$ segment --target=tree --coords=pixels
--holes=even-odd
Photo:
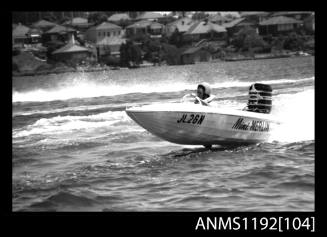
[[[116,24],[118,25],[124,28],[125,28],[132,23],[132,21],[127,19],[123,19],[119,20],[120,21]]]
[[[162,55],[164,60],[166,60],[167,64],[170,65],[179,65],[180,63],[181,54],[180,53],[178,49],[173,45],[167,44],[163,44],[162,47],[163,51],[163,55]]]
[[[293,50],[302,50],[304,47],[304,42],[299,35],[298,36],[295,32],[291,32],[286,38],[283,45],[284,49]]]
[[[277,37],[271,41],[272,51],[273,49],[276,50],[282,50],[283,48],[284,43],[284,39],[281,37]]]
[[[119,66],[119,61],[120,63],[119,59],[109,55],[106,56],[105,55],[102,59],[102,62],[106,64],[106,65],[115,66]]]
[[[230,14],[226,14],[225,17],[226,18],[231,19],[229,20],[234,20],[236,17],[232,14],[228,13]]]
[[[121,66],[129,66],[128,60],[127,45],[128,44],[123,43],[120,47],[120,62]]]
[[[176,19],[174,17],[170,16],[165,16],[167,17],[159,18],[158,21],[160,23],[166,25],[170,23],[175,21]]]
[[[71,19],[69,17],[65,16],[58,22],[61,24],[63,24],[69,21]]]
[[[158,63],[160,60],[160,51],[162,47],[162,43],[161,40],[153,39],[150,38],[146,41],[145,41],[142,47],[142,49],[145,53],[144,58],[146,60],[154,63]]]
[[[182,44],[182,34],[176,29],[170,37],[169,42],[169,43],[174,45],[178,47],[180,47]]]
[[[263,40],[261,36],[259,36],[255,30],[256,29],[254,29],[250,27],[245,27],[238,32],[236,33],[235,37],[231,42],[233,46],[244,51],[251,51],[253,48],[258,47],[265,47],[266,45],[265,41]]]
[[[101,12],[93,12],[95,13],[90,13],[90,15],[88,17],[88,21],[91,23],[93,23],[97,25],[103,22],[107,21],[108,16],[105,13]]]
[[[48,13],[42,18],[45,20],[52,22],[56,22],[57,20],[56,16],[51,12],[49,13]]]
[[[265,45],[264,41],[262,39],[258,34],[250,34],[246,36],[243,43],[244,43],[243,48],[249,50],[255,47],[264,47]]]
[[[50,63],[53,57],[52,53],[56,50],[64,46],[65,44],[63,42],[59,41],[51,41],[49,42],[45,45],[47,49],[46,53],[46,57]]]
[[[202,20],[206,18],[207,18],[208,15],[203,12],[197,12],[193,14],[192,19],[195,20]]]
[[[131,61],[133,66],[138,66],[141,62],[142,64],[142,53],[141,49],[137,46],[132,44],[129,49],[130,61]]]
[[[138,66],[142,61],[142,53],[141,49],[137,46],[132,43],[134,42],[128,41],[126,43],[121,45],[120,50],[120,64],[123,66],[131,67],[132,66]]]
[[[150,37],[146,34],[139,32],[138,33],[130,37],[130,40],[132,41],[141,42],[139,43],[144,43],[150,40]]]

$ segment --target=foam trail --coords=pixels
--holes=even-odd
[[[196,83],[180,82],[173,82],[141,83],[135,83],[123,85],[111,84],[98,84],[94,82],[82,81],[80,83],[76,83],[52,90],[39,89],[34,91],[22,92],[13,91],[13,96],[12,101],[15,102],[47,101],[64,100],[75,98],[88,98],[106,96],[113,96],[133,93],[174,92],[188,90],[195,90],[196,86]],[[254,81],[245,81],[231,80],[217,83],[211,83],[213,89],[237,87],[249,87]],[[309,78],[299,79],[284,79],[274,80],[258,81],[261,83],[274,84],[295,83],[314,80],[314,76]]]
[[[38,120],[34,123],[25,127],[13,130],[12,138],[19,138],[38,134],[45,135],[50,135],[66,133],[70,133],[77,130],[86,130],[90,129],[103,127],[108,128],[113,128],[112,124],[118,123],[129,122],[130,120],[124,111],[116,111],[114,112],[110,111],[108,112],[86,116],[58,116],[50,118],[42,118]]]
[[[288,94],[276,96],[274,99],[274,106],[272,114],[276,116],[282,123],[281,125],[276,127],[275,131],[272,132],[271,141],[290,142],[296,142],[310,140],[315,140],[314,133],[314,89],[308,89],[305,91],[294,94]]]

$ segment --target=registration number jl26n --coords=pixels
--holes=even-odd
[[[204,119],[205,119],[205,115],[193,114],[183,114],[181,118],[177,120],[177,123],[188,123],[197,124],[201,125]]]

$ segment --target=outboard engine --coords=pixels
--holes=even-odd
[[[263,113],[269,113],[271,112],[272,104],[272,89],[270,85],[263,84],[259,83],[255,83],[250,86],[249,91],[249,98],[246,110],[249,111]]]

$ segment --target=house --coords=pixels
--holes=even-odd
[[[96,56],[100,57],[108,54],[113,56],[118,57],[120,56],[120,48],[122,44],[126,42],[126,39],[124,39],[120,37],[106,37],[96,43],[97,53],[98,55]]]
[[[33,29],[34,28],[40,29],[45,32],[46,31],[47,31],[57,25],[55,23],[44,20],[40,20],[38,21],[33,24],[32,25]]]
[[[151,22],[151,23],[148,27],[148,33],[149,33],[151,38],[160,38],[162,35],[164,31],[165,27],[164,25],[157,22]]]
[[[70,25],[75,26],[84,25],[88,25],[88,20],[89,19],[80,17],[76,17],[74,18],[69,21]]]
[[[219,13],[214,15],[209,15],[208,20],[213,23],[220,25],[221,25],[230,21],[231,21],[230,19],[224,16],[223,16]]]
[[[76,34],[76,30],[72,28],[65,26],[60,25],[56,25],[49,30],[43,33],[42,37],[42,41],[45,42],[54,41],[58,40],[65,41],[69,40],[72,34]]]
[[[194,64],[200,62],[207,62],[212,60],[212,58],[211,54],[207,51],[202,49],[202,47],[191,47],[183,52],[181,55],[181,60],[182,64]]]
[[[267,12],[259,11],[243,11],[245,12],[241,12],[240,15],[241,18],[245,18],[253,22],[254,22],[258,23],[267,19],[271,13]]]
[[[273,17],[282,16],[289,17],[293,18],[297,20],[303,20],[312,14],[314,12],[306,11],[289,11],[291,12],[285,11],[280,11],[282,12],[277,12],[272,14],[271,16]]]
[[[219,12],[221,16],[222,16],[233,19],[240,18],[240,16],[239,12],[235,11],[221,11],[223,12]]]
[[[139,34],[148,34],[153,37],[161,37],[164,31],[165,26],[157,22],[153,22],[148,20],[143,20],[135,23],[126,27],[126,36],[129,37]]]
[[[92,27],[86,31],[85,36],[85,40],[95,43],[99,42],[101,40],[106,37],[121,37],[123,34],[122,28],[119,26],[108,22],[104,22],[96,26]]]
[[[89,23],[87,18],[77,17],[76,17],[64,23],[65,26],[70,26],[82,31],[85,31],[89,26],[90,28],[91,23]]]
[[[227,35],[227,31],[224,26],[220,26],[211,22],[205,21],[201,21],[194,23],[189,29],[183,36],[184,40],[186,40],[197,41],[202,39],[206,39],[225,40]]]
[[[155,11],[152,13],[158,13],[162,15],[163,17],[172,16],[173,12],[171,11]]]
[[[87,59],[87,58],[91,56],[91,51],[87,48],[76,45],[74,41],[72,41],[62,47],[56,50],[52,53],[52,57],[57,61],[60,61],[68,63],[76,64]]]
[[[143,20],[134,23],[126,27],[126,36],[129,37],[130,37],[137,34],[147,34],[147,29],[149,25],[150,27],[151,22],[147,20]]]
[[[42,31],[39,29],[30,29],[27,34],[28,38],[29,38],[28,42],[32,44],[41,43],[42,39]]]
[[[278,16],[276,17],[272,17],[266,20],[259,23],[259,34],[262,35],[269,35],[269,34],[273,35],[277,35],[281,34],[288,33],[293,30],[299,28],[302,23],[302,21],[297,20],[293,18],[282,16]]]
[[[30,28],[21,24],[19,24],[13,29],[12,34],[12,40],[13,46],[17,47],[21,47],[22,46],[26,43],[28,42],[28,35],[27,35],[30,30]]]
[[[258,24],[252,20],[247,19],[243,17],[244,18],[239,18],[227,23],[223,24],[222,26],[226,28],[229,37],[233,36],[234,34],[238,32],[245,27],[247,27],[249,26],[253,28],[258,32]]]
[[[312,14],[303,20],[304,26],[305,29],[310,32],[314,32],[315,30],[315,18],[314,14]]]
[[[159,13],[153,12],[146,12],[142,14],[135,19],[140,20],[156,21],[159,19],[165,17]]]
[[[28,73],[32,73],[39,68],[46,65],[47,63],[36,58],[32,52],[30,51],[26,51],[22,52],[18,55],[12,57],[12,61],[14,65],[16,65],[19,72]]]
[[[114,14],[107,18],[109,19],[106,19],[110,22],[118,23],[120,21],[127,20],[131,20],[130,16],[126,13],[116,13],[118,14]]]
[[[171,23],[166,25],[166,27],[165,32],[168,37],[170,36],[176,31],[180,33],[184,33],[188,31],[189,29],[193,24],[194,23],[192,19],[187,17],[183,17],[183,18],[177,20]]]

